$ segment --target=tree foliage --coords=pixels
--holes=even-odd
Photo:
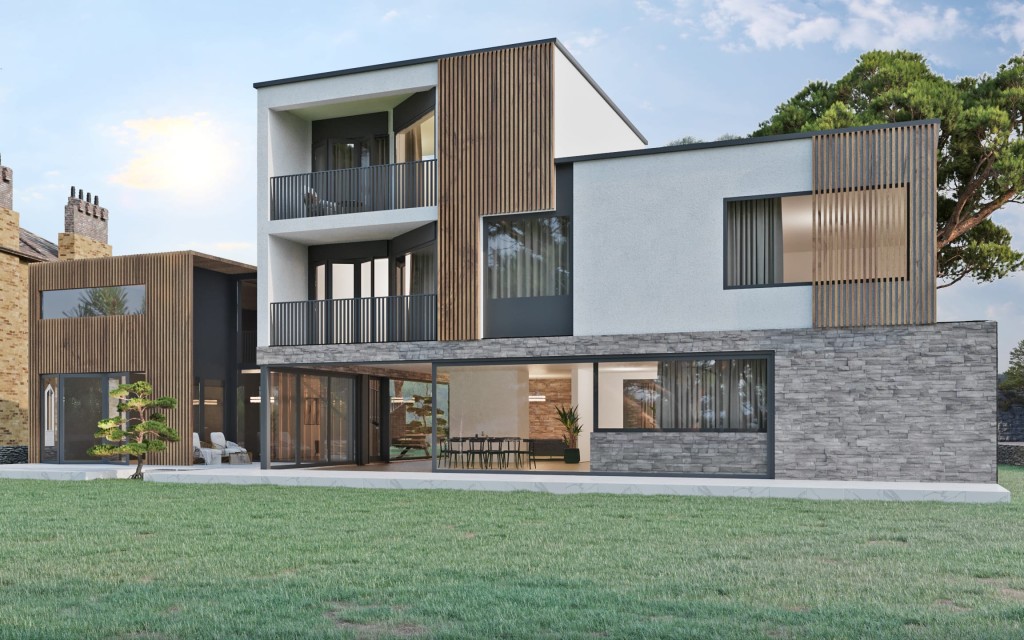
[[[1024,56],[1014,56],[995,73],[949,81],[931,71],[922,55],[904,51],[874,51],[863,54],[852,70],[835,83],[813,81],[776,109],[774,115],[752,135],[759,136],[936,118],[941,120],[937,174],[938,200],[937,256],[940,286],[948,286],[968,277],[980,282],[994,281],[1024,267],[1024,255],[1010,247],[1011,234],[989,218],[1007,204],[1024,200]]]
[[[78,303],[71,311],[64,314],[69,317],[90,317],[114,315],[126,315],[128,311],[127,293],[124,287],[116,286],[112,287],[100,287],[87,289],[80,295]]]
[[[137,468],[131,479],[143,479],[142,469],[147,453],[165,451],[167,442],[177,442],[180,438],[176,431],[169,427],[163,410],[177,408],[177,400],[172,397],[153,398],[153,386],[145,381],[123,384],[110,392],[110,396],[118,399],[117,408],[118,415],[100,421],[95,437],[104,441],[88,449],[89,454],[97,457],[128,456],[136,458]]]
[[[1005,371],[999,384],[999,389],[1008,393],[1016,400],[1024,399],[1024,340],[1021,340],[1015,348],[1011,351],[1009,365],[1006,371]]]

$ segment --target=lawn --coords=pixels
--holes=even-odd
[[[0,481],[0,638],[600,638],[1018,638],[1024,636],[1024,470],[1002,467],[999,480],[1016,495],[1010,505],[984,505],[607,496],[183,485],[110,481],[78,482]]]

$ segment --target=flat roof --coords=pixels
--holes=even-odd
[[[564,55],[616,113],[642,141],[646,145],[648,140],[571,54],[557,38],[542,39],[492,47],[469,50],[379,64],[305,75],[254,83],[253,87],[257,89],[280,85],[310,81],[415,65],[427,63],[434,63],[445,58],[517,48],[534,45],[552,43]]]
[[[932,119],[918,120],[826,130],[818,130],[768,136],[751,137],[680,145],[674,145],[633,150],[565,157],[555,159],[555,164],[567,164],[587,161],[682,152],[705,149],[784,141],[810,138],[816,135],[874,130],[928,124],[941,124],[941,119]]]

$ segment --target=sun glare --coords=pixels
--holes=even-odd
[[[181,195],[204,195],[223,183],[233,164],[232,144],[221,128],[204,113],[192,115],[124,121],[115,131],[125,145],[132,148],[133,156],[124,167],[110,178],[111,182],[133,189],[174,191]]]

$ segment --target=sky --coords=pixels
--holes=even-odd
[[[1024,51],[1024,1],[986,0],[959,3],[906,0],[560,0],[395,2],[304,1],[193,2],[0,0],[0,158],[14,170],[15,202],[23,227],[53,240],[63,226],[62,210],[72,185],[97,195],[110,211],[110,240],[116,254],[193,249],[255,264],[255,82],[557,36],[656,147],[685,135],[705,139],[748,134],[809,81],[840,79],[865,50],[898,48],[924,53],[935,72],[949,78],[995,72],[999,64]],[[998,320],[1001,371],[1006,365],[1010,349],[1024,338],[1024,273],[991,284],[963,282],[939,292],[939,320]],[[1012,230],[1015,249],[1024,250],[1024,206],[998,212],[993,219]]]

